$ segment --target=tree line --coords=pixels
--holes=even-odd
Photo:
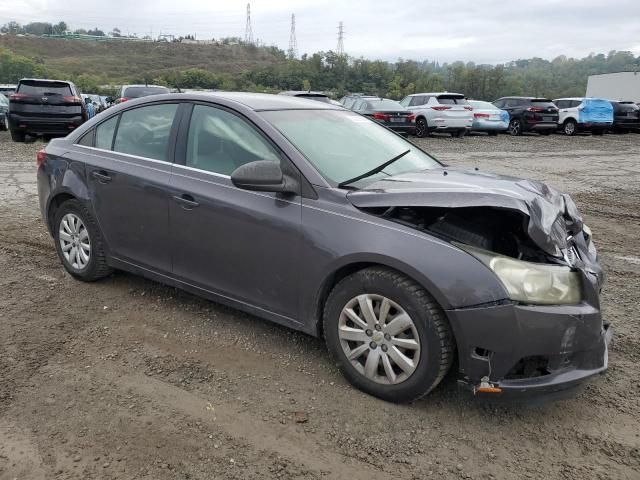
[[[395,62],[350,57],[330,51],[304,55],[299,59],[290,59],[283,50],[273,46],[265,47],[245,45],[247,49],[263,48],[273,56],[273,63],[265,67],[250,68],[238,75],[198,68],[170,69],[160,74],[143,72],[131,78],[112,78],[91,74],[91,63],[87,62],[85,71],[72,73],[52,70],[40,59],[27,58],[0,47],[0,83],[16,83],[20,78],[37,76],[71,79],[85,92],[109,93],[122,83],[154,83],[176,88],[192,88],[271,92],[309,89],[325,91],[337,98],[348,93],[360,92],[398,99],[408,94],[422,92],[445,91],[464,93],[467,97],[491,101],[505,95],[525,95],[551,97],[580,96],[585,94],[588,75],[624,71],[640,71],[640,58],[627,51],[592,54],[579,59],[560,56],[552,60],[537,58],[515,60],[504,64],[490,65],[467,62],[440,63],[428,60],[422,61],[400,59]]]

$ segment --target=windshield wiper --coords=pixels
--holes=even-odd
[[[389,160],[375,168],[360,175],[344,181],[339,183],[337,187],[341,188],[347,185],[376,174],[380,172],[385,168],[406,155],[412,151],[409,149],[398,155]]]

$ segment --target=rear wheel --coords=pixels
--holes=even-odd
[[[489,136],[497,136],[498,134],[498,132],[496,131],[489,131],[487,132]]]
[[[521,135],[522,131],[522,125],[520,120],[518,119],[512,119],[509,124],[508,131],[510,135],[515,136]]]
[[[577,125],[575,121],[573,120],[566,120],[563,125],[563,130],[565,134],[565,135],[572,136],[576,134],[577,132]]]
[[[466,133],[466,130],[458,130],[457,132],[453,133],[452,132],[452,136],[454,136],[458,138],[462,138],[465,137]]]
[[[3,115],[2,119],[0,122],[0,130],[6,131],[9,130],[9,126],[8,119],[6,115]]]
[[[429,135],[428,126],[425,119],[421,117],[416,120],[416,126],[415,133],[416,137],[421,138],[427,137]]]
[[[67,200],[59,206],[55,213],[53,226],[56,249],[59,257],[66,270],[77,279],[89,282],[97,280],[110,274],[112,270],[107,264],[104,240],[96,221],[86,207],[76,200]]]
[[[21,142],[19,143],[25,142],[25,136],[26,136],[24,132],[22,132],[11,130],[10,132],[12,140],[15,142]]]
[[[326,342],[330,352],[337,361],[341,370],[350,383],[365,392],[388,401],[399,402],[411,402],[430,392],[442,379],[448,371],[453,361],[455,349],[453,335],[443,312],[432,297],[417,283],[397,272],[382,268],[368,268],[343,279],[334,287],[325,305],[323,322]]]

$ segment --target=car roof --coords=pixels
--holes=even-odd
[[[36,78],[23,78],[19,80],[19,83],[26,82],[46,82],[59,83],[63,83],[71,85],[73,85],[73,82],[65,80],[50,79]]]
[[[433,96],[448,95],[459,96],[464,97],[464,94],[453,92],[430,92],[426,93],[417,93],[408,95],[411,97],[414,96],[433,95]]]
[[[211,101],[217,98],[239,104],[254,111],[283,110],[334,110],[345,111],[343,107],[327,103],[320,102],[294,96],[243,92],[205,92],[197,93],[171,93],[144,97],[120,104],[125,105],[137,104],[142,105],[148,102],[153,102],[167,100],[190,100]]]
[[[327,97],[329,96],[325,93],[320,91],[285,91],[278,93],[281,95],[296,96],[300,95],[301,96],[305,95],[316,96],[323,96]]]
[[[543,100],[548,100],[547,97],[541,97],[523,96],[506,96],[500,98],[496,100],[513,99],[532,100],[536,99]]]
[[[560,100],[577,100],[581,101],[584,100],[590,97],[563,97],[561,98],[557,98],[553,100],[554,102]]]
[[[160,85],[148,84],[126,84],[121,86],[123,87],[121,88],[138,87],[148,87],[167,88],[168,90],[168,87]]]

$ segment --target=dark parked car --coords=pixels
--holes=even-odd
[[[411,135],[415,134],[416,124],[416,117],[412,112],[407,110],[398,102],[390,99],[376,98],[360,98],[352,105],[351,110],[370,118],[399,133],[407,135]]]
[[[508,131],[511,135],[519,135],[525,132],[536,132],[545,135],[550,134],[556,130],[558,126],[558,109],[551,100],[545,98],[525,97],[504,97],[493,102],[495,106],[508,112],[510,116],[510,120]]]
[[[293,96],[294,97],[307,99],[321,102],[326,103],[331,103],[331,99],[324,92],[304,91],[284,91],[279,93],[279,95]]]
[[[184,289],[324,339],[348,380],[364,391],[390,401],[411,401],[433,390],[457,359],[461,384],[478,395],[508,396],[568,393],[589,378],[607,370],[607,342],[613,332],[601,318],[599,293],[604,280],[590,233],[571,198],[537,182],[446,167],[413,144],[371,120],[341,107],[284,96],[242,93],[172,94],[140,99],[111,108],[65,138],[52,140],[37,156],[40,208],[64,268],[77,279],[94,282],[118,268]]]
[[[24,142],[26,134],[35,135],[66,135],[82,124],[87,118],[86,109],[78,91],[73,83],[66,81],[42,79],[21,79],[18,84],[16,92],[9,96],[9,110],[8,119],[12,139],[17,142]]]
[[[122,85],[120,92],[120,96],[115,103],[120,103],[137,98],[154,95],[165,94],[169,93],[170,91],[167,87],[155,85]]]
[[[615,132],[640,131],[640,107],[631,101],[611,101],[614,111],[614,116],[612,130]]]
[[[8,115],[9,103],[8,98],[4,95],[0,93],[0,131],[5,131],[9,129],[8,122]]]
[[[363,94],[356,93],[345,96],[340,99],[340,103],[346,108],[352,109],[353,105],[357,100],[362,99],[373,99],[380,98],[379,96]]]

